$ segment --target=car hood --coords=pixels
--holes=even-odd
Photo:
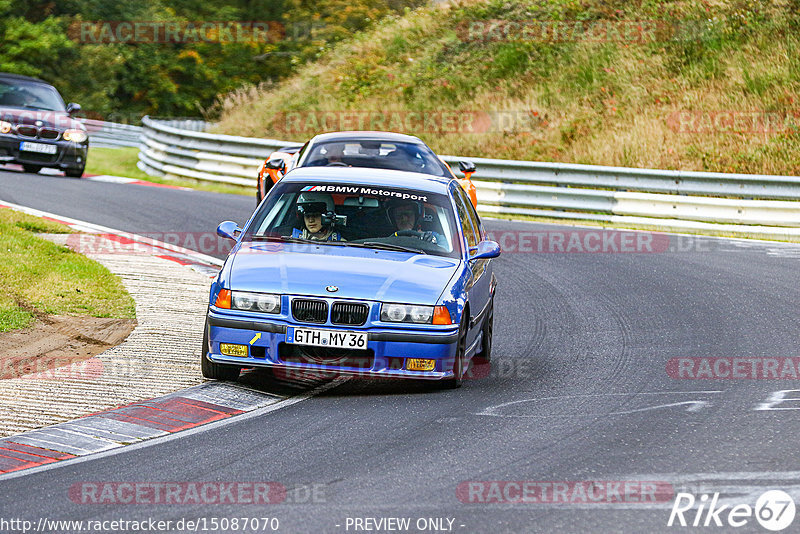
[[[272,243],[243,243],[232,259],[230,282],[232,290],[251,291],[301,295],[315,295],[332,297],[434,305],[459,265],[459,260],[445,257],[339,246]],[[327,286],[337,286],[337,292],[327,292]]]
[[[34,125],[61,130],[73,128],[83,129],[82,123],[69,116],[66,112],[60,111],[49,111],[41,110],[0,107],[0,120],[2,120],[16,124]]]

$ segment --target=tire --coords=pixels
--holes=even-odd
[[[457,345],[456,355],[453,366],[454,377],[449,379],[442,380],[440,384],[441,389],[456,389],[462,386],[466,363],[466,348],[467,326],[466,320],[468,315],[465,312],[459,330],[459,337]]]
[[[493,333],[493,299],[489,304],[487,315],[482,326],[482,342],[481,351],[475,355],[476,363],[489,363],[491,360]]]
[[[42,169],[42,165],[26,164],[22,164],[23,170],[27,173],[37,173]]]
[[[206,323],[203,338],[203,344],[201,350],[201,370],[203,378],[230,381],[235,381],[239,376],[241,367],[216,363],[208,359],[207,354],[209,342],[208,333],[208,327]]]
[[[261,202],[263,198],[262,191],[262,185],[263,181],[262,177],[259,177],[258,180],[257,184],[256,199],[256,206],[260,205]]]
[[[66,176],[72,178],[81,178],[83,175],[85,168],[85,166],[84,166],[77,169],[67,169],[64,171]]]

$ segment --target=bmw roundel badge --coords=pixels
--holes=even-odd
[[[326,287],[326,289],[327,291],[333,293],[333,292],[337,292],[339,288],[338,287],[333,285],[330,285]]]

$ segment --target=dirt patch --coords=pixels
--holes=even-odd
[[[0,379],[18,378],[23,376],[52,374],[66,368],[68,373],[73,371],[79,373],[85,372],[85,367],[77,365],[124,341],[137,324],[135,320],[125,319],[61,316],[51,316],[36,313],[37,317],[32,327],[0,333]]]

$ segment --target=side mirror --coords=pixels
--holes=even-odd
[[[485,240],[480,242],[474,250],[470,248],[470,253],[469,260],[486,259],[496,258],[500,255],[501,251],[500,247],[498,243],[490,240]]]
[[[459,162],[459,168],[462,173],[473,173],[476,171],[476,167],[474,163],[470,161],[464,160]]]
[[[79,104],[75,103],[71,103],[67,104],[66,109],[67,114],[71,115],[74,113],[76,113],[81,110],[81,106]]]
[[[267,161],[265,165],[266,168],[274,170],[279,170],[283,171],[285,168],[285,163],[283,159],[279,158],[272,158]]]
[[[242,230],[235,222],[231,221],[223,221],[217,228],[217,235],[221,237],[233,240],[237,240],[242,231]]]

